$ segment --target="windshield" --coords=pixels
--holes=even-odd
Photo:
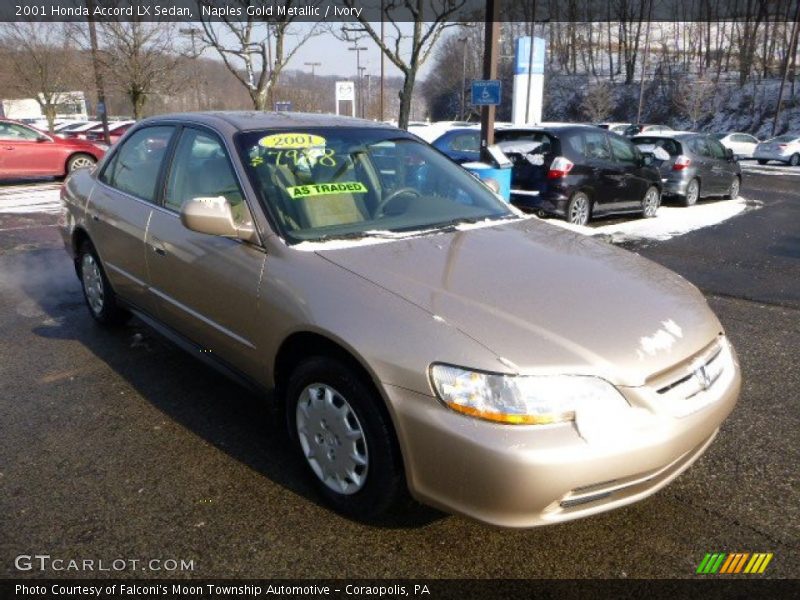
[[[350,128],[338,127],[244,132],[236,135],[236,145],[252,184],[290,242],[319,241],[334,238],[410,234],[466,223],[514,217],[515,213],[474,177],[427,145],[406,137],[402,132],[390,129]]]

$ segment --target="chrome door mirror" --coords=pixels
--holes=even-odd
[[[185,227],[193,231],[210,235],[235,238],[254,243],[259,241],[251,219],[247,219],[237,222],[234,218],[231,206],[227,199],[221,196],[215,197],[199,197],[188,200],[182,205],[180,213],[180,220]],[[247,210],[246,205],[242,205],[243,210]]]

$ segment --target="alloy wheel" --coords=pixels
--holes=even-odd
[[[569,206],[569,210],[568,219],[571,224],[584,225],[589,221],[589,199],[583,194],[579,194],[572,199]]]
[[[654,188],[650,188],[646,193],[643,202],[643,212],[644,216],[649,218],[655,216],[659,205],[659,196],[658,191]]]
[[[71,170],[74,170],[82,168],[91,167],[94,163],[94,161],[87,157],[79,156],[74,158],[71,162]]]

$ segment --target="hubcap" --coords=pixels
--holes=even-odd
[[[731,186],[729,194],[732,199],[736,198],[738,196],[739,190],[739,183],[738,179],[734,179]]]
[[[93,161],[85,157],[78,157],[72,161],[72,170],[76,169],[88,167],[92,165]]]
[[[356,493],[364,486],[368,468],[368,455],[366,441],[361,424],[352,408],[342,395],[332,388],[324,384],[312,384],[304,389],[298,401],[296,411],[296,424],[299,440],[306,460],[319,479],[330,489],[341,494],[348,495]]]
[[[657,210],[658,206],[658,194],[656,190],[650,189],[646,194],[644,201],[644,214],[649,217],[654,216]]]
[[[91,310],[97,315],[103,310],[104,294],[102,277],[98,266],[93,256],[87,253],[82,256],[81,266],[82,280],[85,294]]]
[[[796,155],[793,155],[790,161],[790,164],[793,166],[798,166],[799,163],[800,165],[800,156]]]
[[[699,189],[697,183],[694,181],[692,181],[689,186],[689,188],[687,191],[687,197],[690,204],[694,204],[697,200],[699,193]]]
[[[588,200],[583,196],[578,196],[572,201],[569,217],[569,222],[573,224],[577,224],[581,225],[586,223],[588,220],[589,207],[588,206]]]

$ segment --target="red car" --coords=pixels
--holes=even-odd
[[[18,178],[36,176],[64,176],[75,169],[94,165],[105,153],[104,149],[90,142],[77,139],[64,139],[38,130],[15,121],[0,119],[0,179]]]

